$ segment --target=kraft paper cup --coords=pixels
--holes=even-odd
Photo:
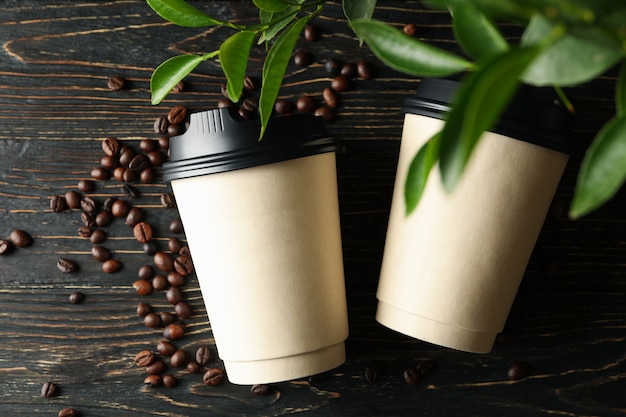
[[[229,108],[191,114],[189,131],[171,140],[171,162],[164,165],[164,178],[171,182],[200,285],[219,355],[224,363],[229,381],[238,384],[251,384],[284,381],[320,373],[336,367],[345,361],[344,342],[348,334],[348,326],[338,206],[335,158],[336,142],[327,134],[320,118],[302,114],[276,118],[271,121],[263,141],[259,141],[259,122],[241,120]]]
[[[404,125],[395,186],[377,295],[379,301],[376,319],[385,326],[412,337],[447,347],[470,352],[485,353],[491,351],[496,335],[502,330],[567,161],[567,118],[560,108],[535,101],[526,90],[522,90],[494,130],[485,134],[478,144],[462,178],[450,195],[442,189],[438,166],[432,171],[425,190],[415,211],[407,217],[403,196],[403,188],[409,165],[421,145],[441,129],[457,84],[448,80],[423,80],[416,96],[406,101]]]

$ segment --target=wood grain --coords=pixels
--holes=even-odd
[[[347,362],[324,377],[274,384],[272,393],[262,398],[250,394],[250,387],[225,384],[212,388],[202,385],[201,375],[174,368],[167,370],[180,378],[178,387],[151,389],[143,386],[144,372],[133,364],[135,352],[153,348],[162,335],[160,329],[148,329],[134,312],[138,302],[147,301],[158,311],[172,311],[161,292],[141,298],[131,288],[138,267],[151,261],[119,218],[109,228],[106,244],[125,265],[119,274],[105,274],[90,254],[91,244],[76,234],[81,221],[77,210],[54,214],[49,207],[49,198],[70,191],[100,163],[102,138],[115,137],[134,147],[142,138],[155,138],[152,122],[175,104],[185,104],[192,112],[216,106],[224,78],[217,64],[207,63],[187,79],[184,93],[170,95],[162,105],[150,106],[149,79],[153,67],[176,53],[213,51],[230,32],[224,29],[189,30],[165,23],[140,0],[102,2],[3,0],[0,21],[0,239],[17,227],[31,232],[35,244],[0,257],[0,415],[49,416],[70,405],[86,416],[142,415],[151,416],[261,415],[360,416],[459,415],[502,416],[620,416],[626,414],[626,261],[625,191],[602,209],[576,222],[565,217],[582,155],[596,130],[613,114],[614,72],[568,92],[576,108],[573,154],[532,257],[506,327],[490,355],[476,355],[448,350],[396,334],[375,323],[376,291],[402,126],[401,102],[420,82],[380,65],[366,47],[360,47],[346,25],[338,2],[331,2],[315,21],[323,36],[316,43],[299,42],[298,47],[313,53],[317,61],[307,69],[290,66],[280,96],[292,100],[305,93],[321,101],[321,92],[331,81],[323,66],[328,57],[351,63],[363,58],[375,68],[374,80],[356,80],[351,90],[342,94],[340,112],[328,128],[342,143],[338,164],[341,218],[350,322]],[[457,52],[447,14],[427,9],[415,1],[381,1],[375,16],[399,26],[411,22],[419,25],[418,37]],[[183,290],[195,313],[187,322],[187,334],[175,344],[192,354],[199,345],[208,345],[216,353],[197,281],[192,275]],[[168,224],[178,213],[160,206],[160,194],[170,191],[167,183],[137,184],[140,196],[131,202],[143,209],[164,248],[169,237]],[[255,17],[248,1],[192,2],[220,18],[249,22]],[[421,359],[436,360],[437,367],[422,384],[407,385],[401,372]],[[514,360],[529,362],[532,375],[514,383],[506,378],[507,367]],[[119,182],[99,182],[93,198],[123,197]],[[74,258],[81,267],[76,273],[63,274],[55,267],[58,257]],[[120,92],[108,91],[105,80],[114,74],[125,78],[128,86]],[[41,398],[40,386],[48,380],[60,385],[59,397]],[[379,368],[378,381],[371,384],[364,379],[365,367]],[[260,74],[262,48],[257,49],[249,73]],[[70,292],[83,291],[87,296],[82,304],[69,304]],[[516,28],[503,27],[509,39],[520,35]]]

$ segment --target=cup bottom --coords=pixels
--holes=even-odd
[[[337,367],[345,362],[345,346],[344,341],[334,345],[311,352],[279,358],[251,361],[223,361],[225,366],[228,379],[231,383],[245,385],[281,382],[309,376],[321,373]]]
[[[475,353],[486,353],[490,352],[496,337],[498,333],[477,331],[439,322],[419,316],[413,314],[397,308],[389,304],[379,301],[376,316],[378,322],[391,329],[412,337],[438,345],[463,351]]]

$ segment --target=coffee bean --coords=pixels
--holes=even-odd
[[[233,106],[234,103],[229,99],[227,98],[223,98],[218,100],[217,105],[218,108],[227,108]]]
[[[184,91],[184,83],[181,79],[172,89],[171,92],[174,93],[179,93]]]
[[[144,323],[146,327],[152,328],[156,328],[161,327],[161,319],[159,315],[153,312],[150,312],[144,316]]]
[[[117,167],[119,163],[117,159],[115,157],[107,155],[104,155],[100,160],[100,166],[103,168],[107,170],[112,170]],[[109,175],[107,179],[111,177]]]
[[[326,121],[330,121],[334,119],[334,111],[329,107],[325,105],[317,108],[314,113],[315,116],[321,117]]]
[[[67,207],[66,201],[64,196],[53,196],[50,200],[50,209],[54,212],[56,213],[64,211]]]
[[[202,365],[206,365],[209,361],[211,357],[210,349],[206,346],[200,346],[196,351],[195,355],[195,359],[198,364]]]
[[[187,276],[194,271],[194,267],[191,258],[184,256],[179,256],[174,259],[174,267],[177,273],[183,276]]]
[[[131,183],[136,181],[138,177],[138,173],[128,168],[126,169],[125,169],[122,175],[122,180],[127,183]]]
[[[165,134],[169,125],[169,122],[167,116],[160,116],[154,120],[153,129],[155,133],[160,134]]]
[[[309,24],[307,25],[306,25],[303,32],[305,40],[311,42],[312,42],[316,41],[319,37],[319,33],[316,27],[313,26]]]
[[[195,374],[199,372],[201,367],[200,366],[196,361],[192,360],[191,360],[187,363],[186,370],[190,373]]]
[[[238,114],[242,119],[246,120],[250,120],[254,118],[254,114],[242,107],[241,106],[238,110]]]
[[[244,109],[249,112],[254,112],[257,110],[258,106],[258,102],[255,98],[251,97],[248,97],[243,100],[242,105],[243,109]]]
[[[144,216],[143,212],[138,208],[136,207],[131,207],[126,217],[126,223],[129,227],[133,227],[137,224],[143,220]]]
[[[135,364],[140,367],[146,367],[150,365],[155,361],[156,357],[152,351],[148,350],[142,350],[135,355],[134,360]]]
[[[173,305],[175,305],[182,301],[183,301],[183,294],[179,287],[170,287],[166,292],[166,298],[169,303]]]
[[[282,115],[288,114],[292,112],[293,108],[293,106],[292,102],[286,99],[279,99],[275,102],[274,106],[274,110],[277,114]]]
[[[191,254],[188,246],[184,246],[178,251],[179,255],[184,256],[190,257],[191,259]]]
[[[91,234],[92,236],[93,231],[90,227],[83,225],[78,228],[78,236],[85,238],[90,238]]]
[[[187,303],[183,301],[181,301],[175,305],[175,311],[176,315],[182,319],[187,319],[191,318],[192,314],[192,310],[191,306]]]
[[[102,167],[96,167],[92,169],[90,174],[93,179],[98,180],[103,180],[101,181],[108,180],[110,177],[110,172],[106,169]]]
[[[76,271],[77,269],[77,265],[73,260],[66,258],[59,258],[57,261],[57,266],[60,271],[64,273],[71,273]]]
[[[120,151],[120,155],[119,160],[120,165],[127,168],[134,157],[138,155],[137,154],[132,148],[124,148],[124,149]]]
[[[154,167],[159,167],[164,163],[165,159],[164,153],[158,150],[153,150],[155,151],[148,152],[147,155],[151,165]]]
[[[271,389],[270,385],[266,384],[256,384],[251,386],[251,392],[255,395],[260,396],[264,396],[269,394],[271,390]]]
[[[42,387],[41,389],[41,393],[44,397],[48,398],[56,396],[58,392],[58,388],[57,385],[51,382],[45,382]]]
[[[184,285],[185,281],[185,277],[181,275],[176,272],[170,272],[167,276],[167,278],[169,285],[177,287],[180,286]]]
[[[172,323],[176,320],[176,316],[173,313],[169,312],[161,312],[159,314],[163,326],[166,326]]]
[[[131,171],[135,172],[139,172],[146,168],[150,167],[150,162],[148,158],[145,154],[141,153],[136,155],[129,161],[128,167]]]
[[[259,87],[259,82],[257,78],[250,76],[245,76],[244,81],[243,88],[247,91],[254,91],[258,89]]]
[[[116,138],[110,137],[105,139],[102,142],[102,149],[107,156],[111,156],[111,157],[115,156],[119,153],[121,146],[119,142]]]
[[[357,62],[357,72],[360,78],[364,79],[365,80],[369,80],[372,76],[372,71],[370,66],[365,60],[361,59]]]
[[[178,351],[174,352],[170,358],[170,365],[177,368],[182,368],[186,366],[187,360],[187,355],[185,351],[183,350],[176,350]]]
[[[141,243],[146,243],[152,240],[153,235],[152,228],[149,223],[143,222],[138,222],[133,228],[133,233],[136,240]]]
[[[27,232],[23,230],[19,229],[13,229],[9,236],[9,239],[13,245],[19,248],[25,248],[31,246],[33,243],[33,239],[31,235]]]
[[[419,373],[416,369],[411,367],[404,370],[403,375],[404,380],[409,384],[416,384],[420,382],[420,377]]]
[[[104,242],[106,239],[107,235],[105,231],[101,229],[94,229],[90,237],[90,242],[93,244],[98,244]]]
[[[111,208],[111,212],[113,216],[120,218],[123,218],[127,216],[129,212],[131,207],[129,203],[127,201],[123,200],[116,200],[113,204]]]
[[[166,272],[170,272],[174,270],[174,261],[172,255],[163,251],[159,251],[154,254],[153,260],[156,267],[162,271]]]
[[[112,91],[118,91],[124,88],[125,82],[124,78],[120,76],[112,76],[107,79],[107,87]]]
[[[152,167],[148,167],[144,169],[139,173],[139,181],[145,184],[149,184],[153,182],[155,177],[154,171]],[[134,194],[132,198],[136,197],[134,196]]]
[[[182,222],[180,218],[175,218],[170,222],[169,229],[170,232],[175,234],[179,234],[183,232],[183,226]]]
[[[83,197],[81,200],[81,207],[83,211],[89,213],[93,213],[97,207],[96,203],[94,199],[90,197]]]
[[[132,286],[137,294],[143,296],[151,294],[153,291],[153,286],[151,281],[149,280],[139,279],[134,282]]]
[[[170,356],[177,350],[175,346],[170,342],[166,340],[161,340],[157,343],[156,348],[158,353],[164,356]]]
[[[224,371],[218,368],[209,368],[203,376],[203,382],[208,386],[215,386],[223,382],[225,378]]]
[[[124,179],[124,172],[126,171],[125,167],[119,166],[113,170],[113,178],[118,181],[123,181]]]
[[[142,139],[139,144],[139,148],[143,151],[147,153],[152,151],[158,149],[158,142],[152,139]]]
[[[9,241],[4,239],[0,239],[0,256],[4,255],[9,253],[11,249],[11,245]]]
[[[165,364],[162,360],[158,359],[155,359],[153,363],[145,368],[146,373],[153,375],[161,374],[165,369]]]
[[[144,380],[144,385],[147,387],[154,388],[160,386],[162,382],[162,377],[156,374],[152,374],[147,376]]]
[[[182,105],[177,105],[170,109],[167,118],[170,124],[179,124],[185,121],[187,117],[187,108]]]
[[[163,136],[158,139],[159,147],[160,149],[165,151],[169,150],[169,141],[170,141],[169,137],[165,136]]]
[[[102,271],[106,273],[116,273],[122,270],[123,266],[123,265],[120,260],[114,259],[108,259],[102,263]]]
[[[402,31],[407,35],[413,37],[417,34],[417,26],[413,23],[409,23],[405,25],[404,24]]]
[[[78,411],[73,408],[70,407],[60,410],[57,416],[58,417],[78,417],[79,415]]]
[[[178,253],[178,251],[182,248],[182,244],[180,240],[174,237],[168,239],[168,248],[171,253]]]
[[[347,63],[343,64],[340,70],[340,75],[348,79],[354,77],[357,73],[357,65],[351,62]]]
[[[101,210],[95,217],[95,225],[99,227],[106,227],[110,225],[113,219],[113,216],[111,212],[106,210]]]
[[[97,245],[95,245],[94,247],[93,245],[91,252],[94,259],[100,262],[103,262],[111,258],[111,254],[110,250],[105,247]]]
[[[77,189],[82,192],[91,192],[95,190],[96,186],[95,182],[91,180],[83,179],[77,183]]]
[[[153,278],[154,274],[154,269],[149,265],[142,265],[138,270],[138,275],[139,279],[147,280]]]
[[[90,227],[96,226],[95,225],[95,217],[92,213],[83,211],[80,216],[82,221],[83,225]]]
[[[143,252],[148,255],[152,256],[155,255],[158,250],[158,248],[155,242],[153,240],[142,245]]]
[[[378,364],[377,363],[373,363],[366,367],[364,373],[364,377],[367,382],[372,383],[376,382],[378,380],[379,368],[380,368]]]
[[[102,206],[103,210],[109,211],[113,211],[112,210],[113,205],[117,199],[116,197],[108,197],[104,202]]]
[[[164,374],[162,378],[163,385],[166,387],[171,387],[176,386],[178,382],[176,378],[173,375],[169,374]]]
[[[435,362],[430,360],[422,360],[417,363],[415,367],[419,374],[420,375],[420,379],[422,380],[432,372],[432,371],[435,367]]]
[[[331,58],[327,60],[325,64],[325,68],[326,72],[332,75],[337,75],[340,67],[338,61],[332,58]]]
[[[331,82],[331,88],[336,91],[339,92],[343,92],[347,91],[350,87],[350,79],[343,75],[337,75]]]
[[[85,296],[84,293],[78,291],[74,291],[76,292],[72,292],[69,296],[69,299],[70,303],[74,304],[78,304],[82,302],[83,301]]]
[[[146,318],[145,317],[151,312],[152,312],[152,308],[149,304],[142,302],[140,303],[139,303],[136,310],[137,316]]]
[[[309,96],[302,96],[300,97],[299,97],[296,103],[296,108],[297,106],[298,111],[305,113],[310,113],[314,111],[315,109],[315,102],[313,98]]]
[[[175,197],[174,197],[173,193],[162,193],[160,197],[161,205],[166,208],[172,208],[176,207]]]
[[[314,58],[313,58],[312,54],[309,53],[305,51],[299,50],[294,55],[294,64],[300,67],[305,67],[309,65],[313,62]]]
[[[68,207],[74,209],[76,209],[80,207],[80,202],[82,198],[81,194],[79,192],[74,190],[71,190],[65,193],[65,200]]]
[[[155,275],[152,279],[152,285],[154,290],[157,291],[161,291],[165,290],[168,286],[168,282],[166,277],[162,275]]]
[[[184,336],[185,330],[185,325],[181,322],[175,322],[166,326],[163,332],[164,337],[170,340],[176,340]]]
[[[507,371],[507,375],[510,380],[515,381],[520,380],[529,376],[530,372],[530,365],[527,363],[519,361],[512,362]]]
[[[323,91],[323,98],[326,104],[331,108],[336,108],[338,105],[338,97],[336,93],[332,88],[328,87],[325,87]]]

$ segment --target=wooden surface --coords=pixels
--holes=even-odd
[[[490,354],[478,355],[453,351],[396,334],[375,322],[376,288],[401,131],[401,99],[414,91],[419,81],[384,68],[364,46],[360,48],[342,19],[340,5],[332,2],[314,22],[323,35],[316,43],[299,42],[299,47],[313,53],[317,62],[306,70],[290,65],[281,96],[293,99],[304,93],[319,96],[330,81],[322,66],[328,57],[353,62],[363,57],[377,69],[374,80],[356,81],[351,91],[341,94],[342,106],[329,129],[345,146],[338,160],[341,215],[350,323],[347,362],[324,377],[274,384],[270,396],[253,396],[248,386],[224,385],[205,387],[200,375],[173,368],[167,370],[180,379],[174,388],[144,388],[144,371],[133,364],[134,354],[143,349],[154,349],[162,330],[147,328],[135,313],[136,304],[144,300],[160,311],[171,311],[162,293],[141,297],[131,288],[139,266],[152,262],[119,218],[108,228],[109,238],[105,243],[124,264],[122,272],[105,275],[90,254],[91,243],[76,236],[81,218],[77,210],[53,214],[48,199],[72,189],[100,163],[102,138],[115,137],[135,147],[142,138],[153,138],[152,121],[178,103],[194,111],[215,107],[224,78],[215,63],[207,63],[188,79],[185,93],[171,95],[161,106],[150,106],[148,84],[152,69],[166,58],[180,52],[209,52],[231,32],[219,29],[182,29],[166,24],[140,0],[105,2],[2,0],[0,6],[0,238],[7,238],[13,228],[24,229],[34,236],[34,245],[0,257],[0,415],[55,416],[63,407],[75,407],[83,416],[146,415],[160,416],[261,415],[350,416],[616,416],[626,414],[626,202],[624,193],[596,213],[576,222],[565,218],[579,162],[594,131],[612,115],[612,75],[569,91],[577,110],[573,155],[539,239],[505,329]],[[417,23],[420,37],[455,51],[447,15],[427,10],[415,2],[383,1],[375,16],[395,24]],[[176,210],[162,208],[159,196],[170,188],[159,182],[136,185],[141,195],[131,203],[142,208],[164,248]],[[177,346],[192,354],[198,346],[207,345],[215,352],[197,281],[192,275],[183,289],[195,312]],[[221,18],[252,22],[250,2],[239,1],[194,2]],[[422,383],[413,386],[404,382],[401,372],[423,358],[438,362],[436,368]],[[111,196],[123,198],[118,181],[100,181],[93,197],[100,202]],[[507,369],[514,360],[531,364],[531,375],[519,381],[508,381]],[[59,256],[76,260],[79,271],[66,275],[55,267]],[[127,79],[127,88],[114,92],[107,89],[107,78],[115,74]],[[55,382],[61,389],[57,397],[43,398],[39,392],[46,381]],[[380,368],[376,383],[366,381],[363,371],[374,363]],[[68,294],[80,290],[87,295],[82,304],[69,304]],[[261,63],[252,62],[249,73],[259,76]]]

